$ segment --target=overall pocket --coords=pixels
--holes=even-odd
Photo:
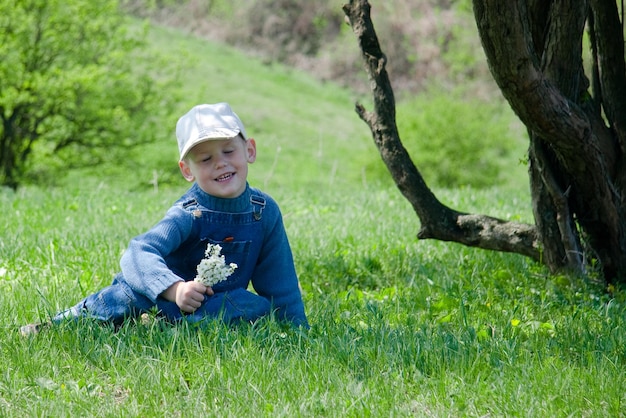
[[[201,251],[200,257],[196,258],[197,262],[195,266],[204,258],[207,247],[209,244],[221,246],[221,255],[223,256],[226,265],[233,263],[238,266],[226,281],[218,283],[213,286],[213,290],[217,292],[238,288],[246,288],[248,284],[254,266],[250,266],[251,263],[249,257],[251,241],[240,241],[225,239],[227,240],[218,241],[208,238],[200,239],[199,247]]]

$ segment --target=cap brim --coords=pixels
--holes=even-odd
[[[213,140],[225,140],[229,139],[234,138],[242,134],[240,130],[231,130],[222,128],[218,131],[212,132],[197,138],[197,139],[187,141],[180,155],[180,162],[184,159],[191,150],[195,146],[202,143]]]

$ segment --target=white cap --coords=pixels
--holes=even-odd
[[[234,113],[228,103],[218,103],[216,104],[204,104],[195,106],[178,120],[176,128],[176,133],[180,155],[180,160],[183,160],[187,154],[195,145],[209,140],[226,139],[233,138],[240,134],[247,140],[246,133],[242,122],[238,116]]]

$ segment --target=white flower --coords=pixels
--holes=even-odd
[[[224,256],[221,253],[222,247],[218,244],[213,244],[209,243],[205,252],[205,258],[201,260],[197,267],[197,275],[194,280],[203,284],[206,286],[212,286],[227,279],[234,271],[238,267],[237,264],[233,263],[226,265]]]

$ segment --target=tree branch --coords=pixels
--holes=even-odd
[[[486,249],[517,253],[539,260],[540,254],[536,228],[532,225],[506,221],[484,215],[467,214],[449,208],[441,203],[428,187],[400,140],[395,119],[395,100],[392,87],[385,68],[386,58],[381,49],[370,16],[370,6],[367,0],[351,0],[343,9],[357,38],[371,86],[374,102],[374,112],[369,112],[360,104],[356,103],[356,111],[359,116],[370,128],[375,143],[383,160],[400,191],[411,204],[422,224],[417,238],[424,239],[430,238],[460,243],[468,246]]]

